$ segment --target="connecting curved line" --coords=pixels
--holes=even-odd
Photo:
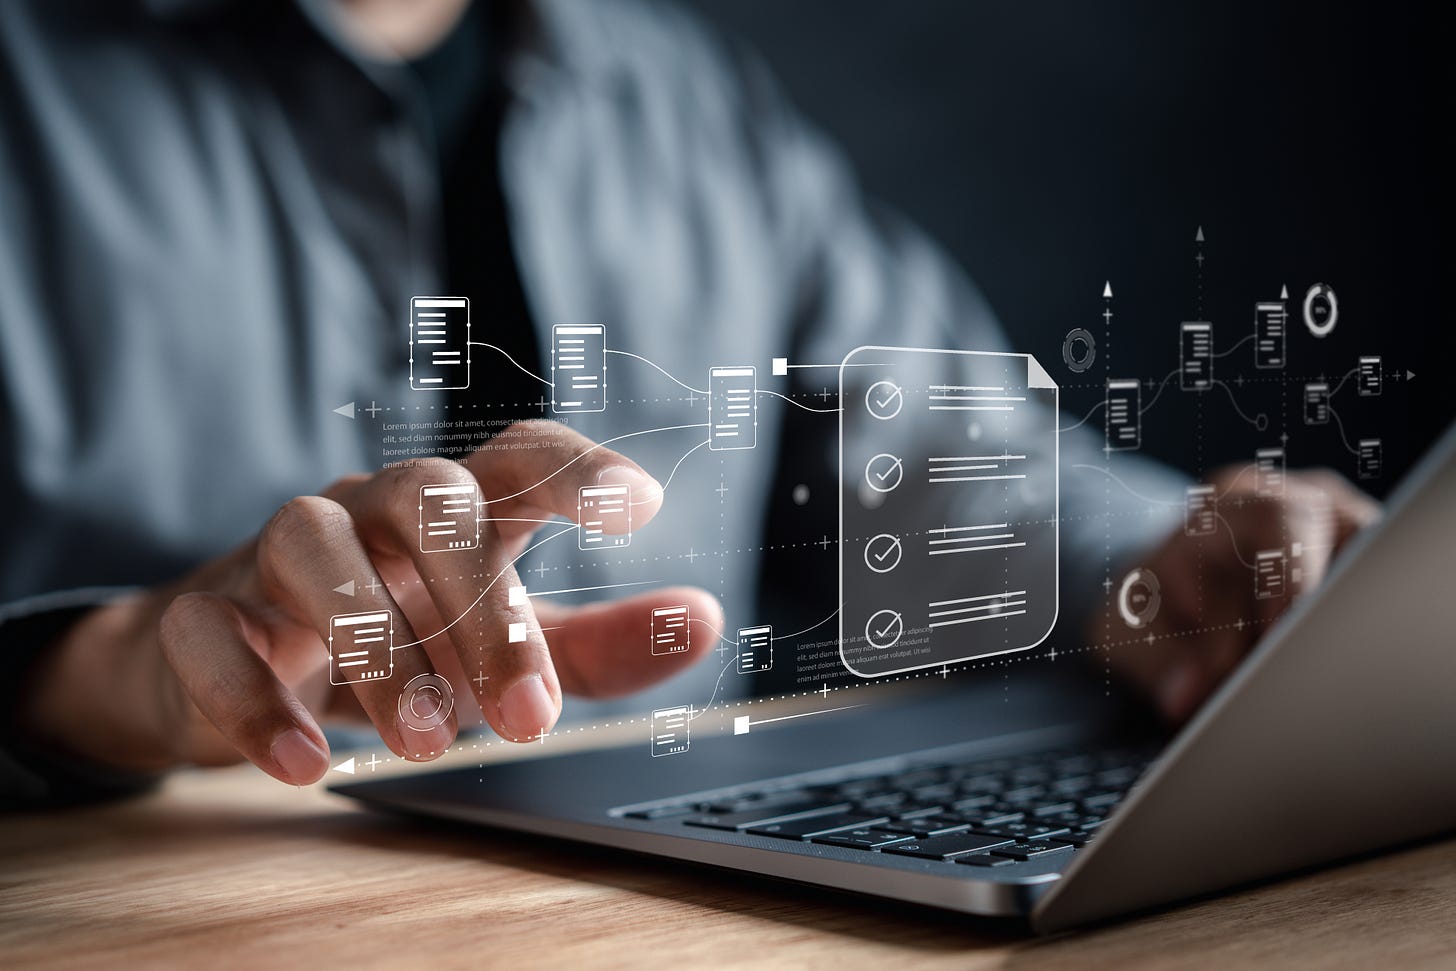
[[[496,351],[502,355],[519,370],[543,384],[554,388],[554,383],[532,372],[519,363],[505,350],[495,345],[482,342],[470,341],[468,346],[481,346]]]
[[[835,608],[831,613],[820,621],[813,625],[800,631],[791,634],[772,637],[773,641],[791,640],[816,629],[824,625],[837,616],[842,608],[842,605]]]
[[[823,414],[833,414],[841,412],[843,408],[823,409],[815,408],[805,405],[777,392],[765,389],[757,389],[757,394],[765,395],[769,395],[780,398],[793,405],[809,412]]]
[[[694,712],[689,718],[690,722],[710,710],[715,700],[726,671],[737,663],[738,657],[736,654],[724,667],[720,672],[709,700],[704,707]]]
[[[1074,464],[1069,467],[1075,469],[1095,471],[1104,475],[1116,482],[1126,491],[1133,496],[1149,503],[1166,506],[1179,506],[1184,504],[1180,501],[1169,501],[1156,499],[1142,494],[1131,488],[1128,484],[1115,474],[1108,470],[1097,466],[1084,464]]]
[[[512,494],[483,500],[487,503],[496,503],[519,497],[543,484],[561,473],[567,468],[595,450],[610,444],[630,438],[658,432],[694,428],[704,428],[709,427],[707,423],[700,423],[643,430],[625,434],[594,443],[589,448],[585,449],[559,468],[537,482]]]
[[[1177,375],[1181,372],[1181,368],[1172,371],[1163,379],[1153,397],[1143,406],[1139,408],[1139,415],[1146,413],[1160,397],[1164,389],[1173,376]]]
[[[462,614],[439,629],[435,633],[408,643],[391,647],[391,652],[420,645],[443,634],[462,620],[479,604],[505,571],[501,569],[489,582],[477,597]],[[548,542],[563,535],[576,531],[579,527],[573,523],[569,528],[563,529],[528,547],[509,562],[508,566],[513,566],[528,553]]]
[[[681,465],[692,453],[709,444],[707,440],[695,446],[678,459],[667,479],[662,485],[662,493],[664,496],[676,472]],[[645,504],[654,500],[645,498],[644,500],[634,500],[631,505]]]
[[[1214,384],[1223,388],[1236,412],[1244,421],[1257,429],[1259,427],[1257,419],[1251,418],[1242,410],[1237,401],[1231,388],[1224,382],[1220,380],[1215,380]]]
[[[1250,333],[1223,352],[1213,354],[1212,358],[1223,358],[1232,354],[1245,344],[1255,339],[1255,335]]]
[[[1058,434],[1072,431],[1086,423],[1100,409],[1106,406],[1106,398],[1099,402],[1080,420],[1074,424],[1066,427],[1058,428]]]
[[[615,349],[607,348],[604,353],[617,354],[633,358],[646,364],[658,371],[672,381],[685,389],[700,395],[709,395],[708,391],[695,388],[686,384],[652,361],[633,353]]]

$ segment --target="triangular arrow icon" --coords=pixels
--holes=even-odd
[[[1406,381],[1412,380],[1414,376],[1413,372],[1408,370],[1406,373]]]
[[[354,775],[356,770],[354,757],[351,757],[338,765],[333,767],[335,771],[341,772],[345,774]]]
[[[1200,243],[1205,241],[1203,231],[1201,225],[1200,225],[1197,230],[1195,241]]]
[[[350,419],[355,419],[355,402],[352,401],[333,409],[333,413],[337,414]]]
[[[1112,289],[1110,285],[1110,281],[1105,283],[1103,295],[1104,298],[1109,299],[1113,297]]]
[[[1287,285],[1283,285],[1281,289],[1280,300],[1287,300],[1289,296]]]
[[[332,592],[340,593],[351,597],[355,596],[355,581],[351,580],[334,588]]]

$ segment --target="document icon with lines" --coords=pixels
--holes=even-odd
[[[773,631],[771,626],[770,625],[739,629],[737,636],[737,671],[741,674],[765,672],[772,669],[772,653]]]
[[[651,616],[651,655],[666,655],[686,652],[690,647],[690,624],[689,611],[687,605],[653,608]]]
[[[416,390],[451,390],[468,388],[470,380],[470,320],[468,299],[449,297],[414,297],[411,302],[409,357],[411,387]]]
[[[578,543],[580,551],[630,546],[632,525],[630,488],[626,485],[582,486],[578,491]]]
[[[1187,486],[1185,497],[1185,534],[1190,536],[1211,535],[1217,531],[1217,497],[1215,486],[1208,484]]]
[[[1109,379],[1106,384],[1105,407],[1106,449],[1110,451],[1133,450],[1140,448],[1141,386],[1137,379]]]
[[[686,706],[653,710],[651,720],[652,724],[651,755],[656,757],[680,754],[689,751],[691,710]]]
[[[330,684],[341,685],[390,678],[393,671],[392,652],[393,638],[392,613],[388,611],[336,615],[331,618],[328,648]]]
[[[753,448],[756,443],[756,369],[750,366],[742,367],[715,367],[710,369],[709,382],[709,404],[710,450],[736,450]]]
[[[1256,304],[1255,329],[1255,367],[1262,369],[1276,369],[1284,367],[1285,359],[1287,312],[1284,302],[1261,302]]]
[[[558,324],[552,327],[551,375],[552,379],[552,408],[554,413],[603,412],[606,408],[605,324],[574,325]]]
[[[1180,340],[1181,386],[1183,390],[1205,390],[1212,386],[1213,350],[1212,324],[1205,321],[1182,322]]]
[[[840,369],[840,512],[840,658],[850,672],[866,679],[1032,649],[1050,633],[1058,613],[1058,387],[1033,356],[1020,354],[864,346],[849,353]],[[888,409],[885,389],[891,389],[897,406]]]
[[[426,485],[421,488],[419,507],[420,549],[425,553],[477,548],[479,544],[478,488],[476,482],[469,483]]]

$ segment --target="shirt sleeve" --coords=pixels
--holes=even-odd
[[[63,634],[89,611],[131,591],[111,588],[87,588],[43,594],[0,607],[0,637],[7,676],[0,681],[0,762],[0,811],[21,811],[84,803],[136,794],[151,788],[160,776],[121,771],[71,758],[43,748],[24,736],[14,716],[45,655]]]

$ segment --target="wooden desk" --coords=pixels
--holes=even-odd
[[[997,968],[1450,967],[1456,959],[1456,840],[1428,845],[1113,926],[1041,941],[958,917],[516,835],[399,820],[369,813],[319,787],[286,789],[250,767],[178,774],[154,795],[118,805],[39,816],[0,817],[0,965],[5,968],[286,967],[391,969],[644,967],[706,971],[761,965],[839,969],[851,966]],[[498,745],[446,756],[461,764],[521,754]]]

